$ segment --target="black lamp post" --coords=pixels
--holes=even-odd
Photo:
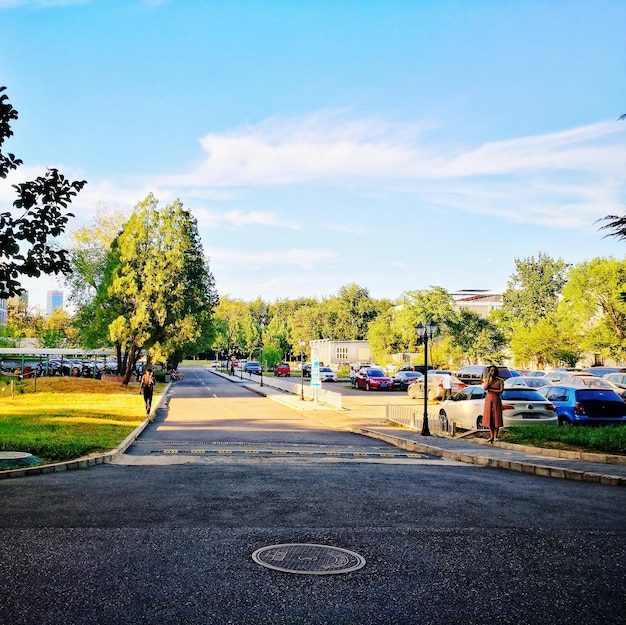
[[[263,387],[263,335],[262,337],[264,326],[264,319],[261,319],[260,324],[260,351],[259,355],[260,373],[260,386]]]
[[[299,341],[301,349],[300,355],[301,369],[301,400],[304,401],[303,385],[304,375],[304,369],[303,354],[305,343],[304,339]]]
[[[416,330],[418,336],[424,343],[424,402],[423,423],[421,433],[422,436],[429,436],[431,435],[428,422],[428,341],[434,337],[438,329],[436,323],[431,320],[424,325],[421,322],[417,325]]]

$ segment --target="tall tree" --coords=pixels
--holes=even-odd
[[[537,258],[515,259],[515,271],[511,277],[503,294],[503,311],[510,321],[520,321],[525,324],[534,324],[555,311],[558,303],[561,291],[566,281],[566,272],[569,266],[561,259],[555,260],[541,251]]]
[[[119,264],[115,270],[108,294],[119,302],[123,312],[108,326],[111,339],[124,344],[129,354],[124,382],[129,381],[139,350],[146,350],[149,359],[160,360],[169,359],[197,342],[210,325],[213,308],[217,301],[213,280],[203,255],[195,220],[178,200],[160,210],[157,201],[151,193],[143,202],[139,203],[118,239],[119,253]]]
[[[67,223],[73,214],[65,210],[87,181],[69,181],[53,167],[34,180],[12,185],[18,197],[13,203],[13,208],[0,213],[0,297],[7,298],[23,291],[20,280],[23,276],[38,277],[42,274],[68,274],[71,270],[68,252],[55,246],[56,240],[64,231]],[[8,173],[17,169],[24,162],[11,153],[3,153],[2,148],[5,141],[12,136],[11,123],[19,117],[4,92],[7,87],[0,87],[0,179],[6,179]]]
[[[559,305],[561,316],[568,321],[572,333],[576,333],[581,337],[579,348],[584,351],[618,359],[626,359],[626,303],[621,295],[626,289],[626,260],[619,260],[611,258],[597,258],[592,260],[578,264],[569,271],[567,284],[563,290],[563,298]]]

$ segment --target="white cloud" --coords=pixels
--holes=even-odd
[[[210,254],[211,264],[215,263],[219,265],[236,265],[239,270],[256,270],[279,266],[286,267],[297,267],[303,269],[310,269],[322,266],[335,266],[338,262],[338,256],[336,252],[325,250],[293,249],[278,251],[267,251],[244,252],[235,250],[211,249]]]
[[[193,213],[197,220],[199,226],[213,229],[222,227],[233,228],[241,228],[247,226],[261,225],[269,227],[282,228],[293,230],[297,230],[301,228],[297,223],[290,220],[286,220],[276,213],[265,211],[220,210],[212,210],[205,208],[193,209]]]

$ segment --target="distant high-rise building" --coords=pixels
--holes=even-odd
[[[56,290],[48,290],[47,293],[47,315],[49,316],[56,310],[63,307],[63,292]]]

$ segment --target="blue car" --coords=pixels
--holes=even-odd
[[[580,425],[605,425],[626,424],[626,402],[620,398],[616,392],[610,389],[553,385],[538,389],[556,408],[559,426]]]
[[[244,366],[243,371],[249,373],[256,374],[260,374],[261,372],[261,367],[259,363],[255,361],[249,361],[244,364]]]

